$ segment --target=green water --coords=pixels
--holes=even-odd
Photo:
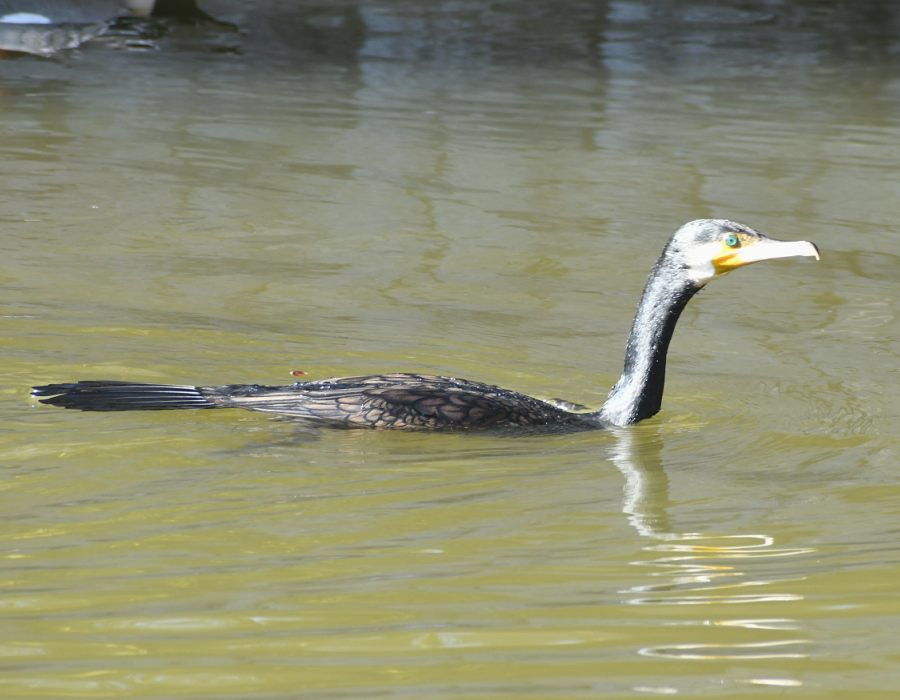
[[[0,392],[0,696],[13,698],[504,698],[687,697],[890,698],[900,687],[898,360],[900,87],[895,69],[897,12],[786,3],[743,3],[739,9],[695,3],[567,3],[562,13],[525,4],[383,2],[329,5],[204,3],[205,8],[246,28],[242,38],[179,28],[152,53],[93,46],[62,60],[0,61],[0,349],[5,373]],[[288,383],[295,368],[314,378],[396,370],[458,375],[539,395],[599,406],[620,371],[624,340],[643,281],[668,234],[689,218],[726,215],[780,238],[815,240],[823,257],[758,265],[715,282],[686,309],[671,347],[666,398],[660,416],[624,431],[524,437],[302,431],[288,421],[234,411],[85,414],[34,405],[27,394],[33,383],[95,378],[182,383]],[[239,39],[240,53],[208,50]]]

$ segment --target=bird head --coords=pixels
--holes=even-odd
[[[684,224],[672,237],[663,256],[668,263],[683,271],[691,281],[701,287],[714,278],[741,267],[756,262],[784,257],[805,256],[819,258],[818,248],[809,241],[783,241],[772,239],[748,226],[732,221],[721,219],[699,219]]]

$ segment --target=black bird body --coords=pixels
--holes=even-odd
[[[281,386],[233,385],[202,387],[103,381],[88,381],[34,387],[34,394],[50,405],[89,411],[151,410],[197,408],[243,408],[290,417],[330,427],[416,430],[495,429],[550,427],[567,427],[574,430],[599,427],[596,414],[574,412],[558,406],[561,402],[545,401],[499,387],[457,378],[404,373],[394,373],[301,382]]]
[[[816,247],[807,241],[778,242],[742,224],[726,220],[704,219],[686,223],[671,237],[648,277],[627,342],[623,372],[602,407],[596,411],[560,400],[543,400],[488,384],[449,377],[399,373],[337,378],[278,386],[247,384],[202,387],[186,385],[141,384],[117,381],[82,381],[33,387],[33,393],[44,404],[87,411],[242,408],[275,414],[329,427],[417,430],[522,429],[580,430],[627,425],[652,416],[660,410],[665,379],[667,351],[679,316],[687,303],[710,280],[740,266],[774,258],[796,256],[819,256]]]

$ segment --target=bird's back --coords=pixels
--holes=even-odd
[[[201,388],[201,392],[211,401],[223,407],[240,407],[340,426],[424,430],[553,426],[580,422],[580,415],[545,401],[495,386],[451,377],[401,373],[392,373],[297,383],[285,386],[243,385]]]

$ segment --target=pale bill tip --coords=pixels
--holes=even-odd
[[[779,241],[770,239],[767,245],[761,246],[758,252],[759,259],[768,259],[800,256],[813,257],[817,260],[820,260],[819,250],[814,243],[807,241]]]
[[[794,254],[801,256],[814,257],[817,261],[820,260],[820,254],[818,248],[814,243],[807,241],[797,241],[795,244],[797,252]]]

